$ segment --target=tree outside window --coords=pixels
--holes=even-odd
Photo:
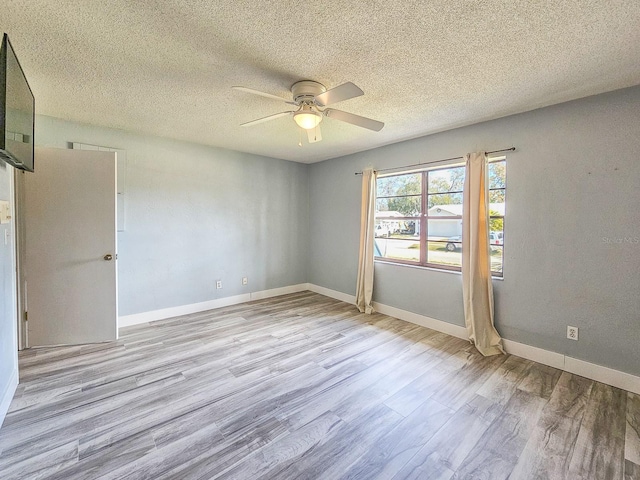
[[[377,258],[382,260],[449,270],[461,270],[462,226],[462,204],[465,170],[464,166],[452,166],[424,171],[378,177],[375,229],[376,242],[380,254]],[[490,194],[490,237],[492,274],[502,276],[504,241],[504,222],[506,191],[506,161],[503,157],[490,162],[488,171]]]

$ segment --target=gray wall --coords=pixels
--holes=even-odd
[[[13,223],[0,225],[0,400],[3,399],[13,372],[17,369],[16,358],[17,348],[15,330],[16,326],[15,287],[16,278],[12,266],[12,255],[13,251],[11,238],[6,246],[4,242],[6,231],[11,231]],[[13,168],[7,165],[4,161],[0,161],[0,200],[6,200],[13,204],[10,189],[10,184]],[[0,416],[0,425],[2,418]]]
[[[626,89],[412,140],[312,165],[310,175],[310,247],[309,282],[349,294],[355,294],[358,248],[361,177],[353,175],[364,167],[386,168],[459,156],[468,152],[492,150],[513,146],[518,150],[508,155],[504,280],[494,280],[497,328],[505,338],[640,375],[640,86]],[[375,301],[455,324],[464,325],[460,274],[377,263],[374,296]],[[579,342],[566,339],[566,325],[580,327]]]
[[[119,315],[126,315],[201,302],[229,296],[307,282],[308,214],[308,166],[291,162],[110,129],[79,124],[39,115],[36,124],[36,140],[39,145],[66,148],[69,141],[124,149],[127,153],[127,163],[125,195],[126,231],[118,233]],[[223,280],[223,289],[215,290],[216,279]],[[249,286],[241,286],[242,276],[248,276]]]

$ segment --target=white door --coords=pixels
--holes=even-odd
[[[35,148],[35,173],[26,173],[24,177],[24,245],[28,346],[75,344],[111,341],[117,340],[116,204],[116,154],[112,152],[83,151],[46,148]]]

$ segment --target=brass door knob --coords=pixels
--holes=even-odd
[[[102,258],[106,261],[110,261],[114,258],[113,257],[111,254],[107,254]]]

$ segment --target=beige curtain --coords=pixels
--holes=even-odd
[[[376,190],[376,174],[371,167],[363,170],[361,216],[360,243],[357,283],[356,290],[356,305],[360,312],[364,312],[368,314],[374,313],[372,302],[374,267],[374,234],[375,212]]]
[[[466,155],[466,169],[463,202],[462,269],[465,322],[469,338],[483,355],[488,356],[504,353],[501,338],[494,326],[493,293],[490,260],[489,229],[489,207],[488,170],[486,154],[481,152]]]

